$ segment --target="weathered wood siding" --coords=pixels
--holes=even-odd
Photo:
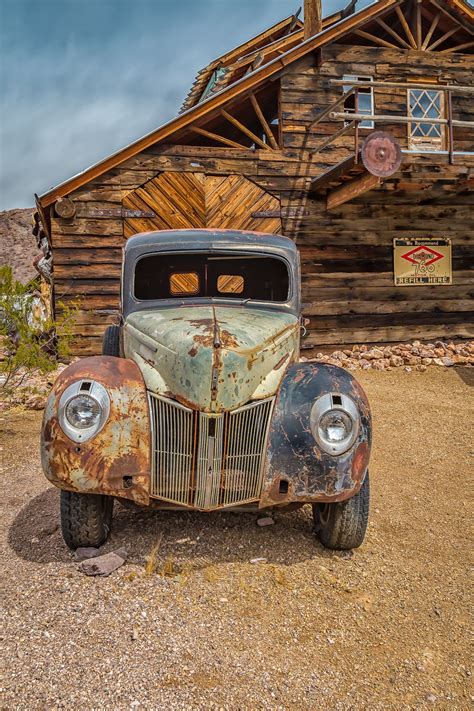
[[[353,151],[353,139],[344,137],[314,157],[309,151],[339,126],[329,121],[307,136],[306,125],[341,94],[339,88],[327,88],[328,77],[341,78],[343,74],[370,75],[377,79],[394,81],[415,76],[435,76],[447,83],[470,83],[473,69],[472,56],[341,46],[325,49],[323,66],[317,71],[314,56],[293,65],[281,78],[281,125],[283,149],[278,151],[174,145],[159,145],[145,151],[70,194],[77,207],[73,222],[52,218],[52,238],[54,261],[54,288],[56,308],[77,298],[81,299],[73,349],[78,356],[100,352],[103,328],[113,320],[112,310],[118,309],[122,249],[125,239],[124,220],[118,216],[103,216],[102,210],[120,211],[125,195],[163,172],[201,173],[211,176],[242,175],[281,200],[283,233],[298,241],[302,258],[304,310],[310,321],[306,345],[313,347],[362,341],[384,341],[455,336],[473,336],[472,217],[472,193],[467,192],[469,173],[474,165],[474,156],[458,158],[452,167],[446,157],[441,168],[422,156],[413,157],[396,178],[404,184],[393,181],[327,213],[322,199],[308,196],[310,181]],[[452,237],[454,286],[396,288],[393,284],[392,259],[392,238],[399,235]],[[382,113],[405,110],[405,94],[376,94],[376,111]],[[463,129],[456,130],[456,150],[473,150],[472,137]],[[456,98],[454,111],[472,121],[468,100]],[[408,129],[396,124],[386,128],[403,140]]]
[[[382,186],[331,211],[326,211],[324,197],[310,197],[305,193],[304,172],[294,178],[294,192],[282,195],[282,208],[291,214],[283,221],[285,233],[298,241],[302,260],[304,313],[310,319],[308,336],[304,343],[307,347],[358,342],[405,340],[410,338],[469,337],[474,336],[474,277],[472,270],[474,254],[472,176],[474,156],[457,157],[455,165],[449,166],[447,157],[441,158],[440,165],[434,165],[431,157],[404,158],[403,170]],[[472,55],[452,55],[339,45],[325,49],[323,65],[317,70],[314,59],[306,58],[293,66],[281,79],[281,99],[284,144],[287,155],[299,155],[302,167],[307,164],[309,152],[341,125],[333,122],[321,123],[308,133],[305,127],[325,108],[337,100],[342,90],[328,85],[327,78],[341,79],[344,74],[365,76],[384,81],[403,81],[418,78],[438,77],[442,83],[470,84],[474,67]],[[453,286],[394,287],[392,245],[395,236],[429,237],[451,237],[453,253]],[[353,153],[355,139],[345,135],[315,156],[319,170],[323,171]],[[406,90],[393,89],[389,92],[377,90],[375,97],[375,113],[406,115]],[[453,97],[453,108],[456,118],[473,121],[472,97]],[[455,149],[461,151],[474,151],[474,136],[465,129],[455,129]],[[407,126],[399,124],[375,126],[390,131],[406,149]],[[362,140],[371,130],[360,130]]]

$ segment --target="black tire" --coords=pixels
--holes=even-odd
[[[112,497],[101,495],[61,491],[61,500],[60,507],[62,535],[67,546],[74,550],[79,547],[100,547],[107,539],[111,529],[113,508],[114,501]]]
[[[344,502],[313,505],[313,512],[316,534],[325,547],[337,550],[347,550],[359,547],[363,543],[368,523],[370,495],[369,473],[367,473],[359,493]]]
[[[120,326],[112,325],[107,327],[103,337],[102,354],[110,356],[120,357]]]

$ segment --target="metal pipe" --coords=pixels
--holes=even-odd
[[[449,143],[449,163],[452,164],[454,163],[454,159],[453,155],[454,151],[454,137],[453,128],[452,105],[452,95],[451,91],[446,91],[445,95],[447,106],[448,123]]]
[[[368,120],[377,122],[392,123],[425,123],[447,125],[449,120],[445,119],[423,118],[417,118],[405,116],[379,115],[371,114],[357,114],[342,112],[331,112],[328,118],[335,119],[339,119],[356,121],[361,120]],[[474,122],[464,121],[452,120],[452,127],[474,127]]]

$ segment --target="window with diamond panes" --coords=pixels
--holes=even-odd
[[[413,118],[426,119],[440,119],[444,118],[444,97],[442,92],[434,89],[412,89],[408,91],[409,116]],[[444,125],[434,123],[426,122],[409,123],[409,141],[410,147],[428,146],[434,149],[442,149],[444,141]]]

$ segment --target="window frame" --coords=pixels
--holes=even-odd
[[[420,123],[410,121],[408,124],[408,131],[407,140],[409,149],[414,150],[422,148],[441,151],[445,150],[446,146],[446,125],[438,124],[440,131],[440,136],[414,136],[413,132]],[[412,92],[424,92],[435,91],[439,94],[440,100],[440,109],[437,118],[446,119],[446,108],[445,95],[444,91],[436,88],[436,83],[433,82],[433,87],[427,88],[425,84],[431,84],[430,80],[419,80],[421,85],[419,89],[411,88],[407,89],[407,116],[410,118],[419,118],[412,115],[411,98]],[[430,123],[429,119],[424,122]]]
[[[358,88],[349,82],[354,81],[374,82],[373,76],[367,75],[360,75],[344,74],[342,77],[343,81],[347,81],[349,83],[343,85],[343,94],[348,93],[353,88]],[[370,96],[370,110],[369,115],[375,115],[375,105],[374,88],[370,86],[370,90],[365,94]],[[364,129],[373,130],[375,126],[374,120],[362,120],[359,124],[359,129]],[[344,104],[344,113],[351,113],[352,110],[345,106],[345,101]],[[349,125],[351,122],[348,118],[344,123],[345,126]],[[366,89],[366,87],[359,87],[359,97],[360,95],[360,91]],[[358,113],[363,113],[359,109]],[[355,114],[355,108],[353,112]]]

